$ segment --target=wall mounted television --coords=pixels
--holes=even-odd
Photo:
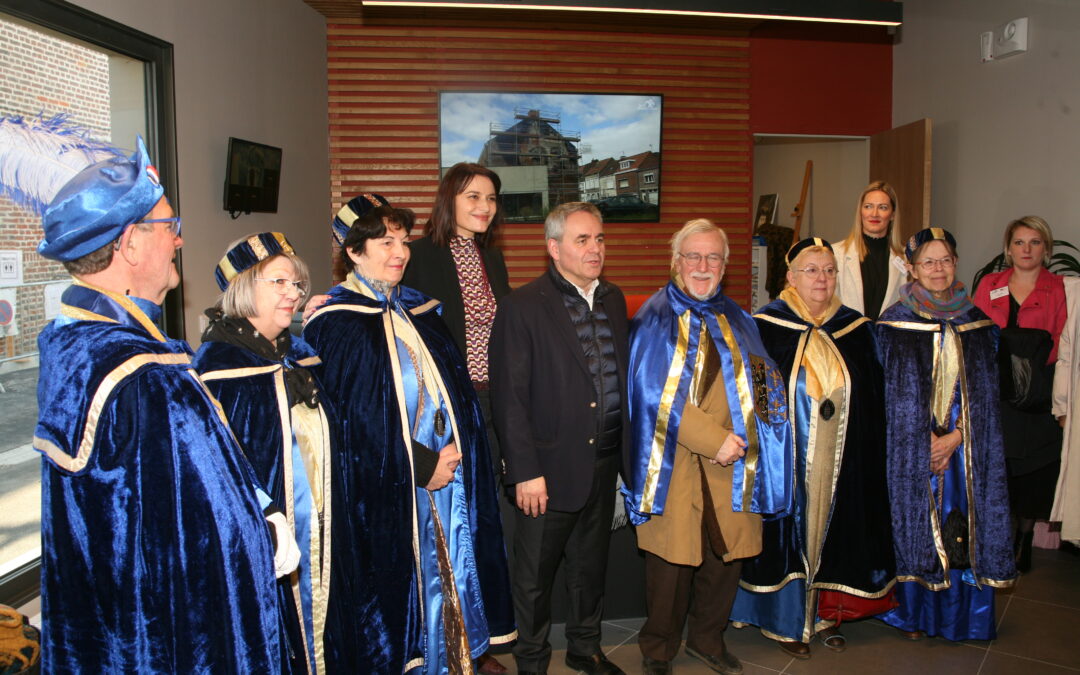
[[[277,208],[283,149],[263,144],[230,137],[229,139],[226,176],[224,191],[224,207],[235,219],[241,213],[261,212],[276,213]]]
[[[458,162],[474,162],[492,169],[501,179],[500,204],[507,222],[540,223],[553,206],[570,201],[588,201],[596,204],[607,222],[656,222],[660,220],[662,95],[622,94],[484,92],[443,91],[439,93],[440,165],[442,173]]]

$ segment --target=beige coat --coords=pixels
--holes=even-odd
[[[731,507],[733,466],[722,467],[708,462],[717,452],[732,427],[722,376],[717,377],[699,407],[687,402],[682,414],[674,462],[663,515],[653,515],[648,521],[637,527],[638,546],[674,564],[697,566],[702,564],[702,518],[704,499],[701,476],[702,467],[705,473],[716,516],[727,550],[725,561],[757,555],[761,549],[761,518],[758,514],[734,512]]]
[[[1058,417],[1066,416],[1060,471],[1050,520],[1061,522],[1061,539],[1080,544],[1080,347],[1077,343],[1080,339],[1080,279],[1073,277],[1064,277],[1067,311],[1067,320],[1060,338],[1054,384],[1053,414]]]
[[[845,240],[832,246],[837,263],[838,273],[837,278],[836,295],[843,304],[865,315],[866,309],[864,305],[861,266],[856,249]],[[898,300],[900,286],[906,282],[907,276],[903,258],[890,252],[888,268],[888,280],[884,299],[878,313],[879,315]]]

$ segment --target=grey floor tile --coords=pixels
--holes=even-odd
[[[1012,595],[1016,597],[1046,602],[1080,610],[1080,556],[1057,551],[1035,549],[1031,573],[1021,576]]]
[[[1065,675],[1072,673],[1080,672],[1079,670],[1058,666],[1043,662],[1030,660],[991,651],[984,662],[978,675],[1014,675],[1018,673],[1025,675]]]
[[[1019,597],[1013,597],[998,630],[998,638],[990,645],[990,652],[1024,657],[1061,666],[1080,669],[1080,652],[1077,648],[1077,641],[1080,634],[1080,610],[1029,600]],[[1074,576],[1073,585],[1079,583]]]

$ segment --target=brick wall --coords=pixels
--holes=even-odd
[[[88,129],[93,137],[111,141],[109,94],[109,67],[107,54],[56,38],[19,24],[0,21],[0,115],[49,116],[63,112],[69,113],[74,122]],[[22,252],[23,284],[54,280],[65,281],[70,278],[60,264],[44,259],[35,252],[41,237],[40,218],[0,196],[0,251],[17,250]],[[0,357],[36,352],[36,336],[44,325],[43,285],[30,285],[16,289],[16,316],[18,335],[11,341],[3,340]],[[4,327],[0,326],[0,335],[6,335]],[[11,292],[0,288],[0,294]]]

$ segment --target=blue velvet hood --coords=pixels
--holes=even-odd
[[[131,299],[75,284],[62,295],[62,316],[40,333],[39,419],[33,446],[45,455],[42,470],[42,566],[43,670],[47,672],[288,672],[276,595],[272,542],[255,491],[255,477],[236,444],[219,407],[191,368],[188,344],[166,338]]]
[[[631,426],[631,447],[628,485],[624,489],[630,522],[641,524],[653,514],[662,515],[673,468],[678,430],[692,377],[699,341],[711,338],[718,352],[735,434],[747,441],[746,455],[735,463],[731,501],[734,511],[784,515],[790,507],[792,498],[793,442],[783,379],[774,362],[767,355],[751,316],[719,291],[712,298],[702,301],[690,297],[672,281],[646,301],[631,322],[631,350],[628,380]]]
[[[507,564],[495,484],[482,415],[462,357],[438,312],[438,302],[410,288],[397,286],[388,300],[378,301],[339,285],[330,291],[328,301],[310,318],[303,335],[324,361],[318,373],[327,394],[340,406],[340,446],[335,469],[341,475],[333,537],[337,541],[353,541],[352,558],[335,563],[332,584],[353,601],[351,608],[339,605],[328,621],[328,643],[332,626],[341,631],[340,650],[326,657],[330,672],[399,673],[420,663],[424,629],[415,545],[417,540],[415,494],[411,452],[403,437],[394,371],[396,355],[388,350],[387,312],[392,306],[406,312],[438,366],[460,434],[458,441],[468,505],[472,543],[484,607],[488,634],[495,639],[515,633]]]
[[[932,378],[935,350],[947,325],[959,335],[962,362],[958,381],[960,418],[967,420],[967,428],[962,429],[964,461],[971,574],[977,583],[1008,587],[1016,575],[1013,553],[1003,445],[999,415],[999,383],[996,357],[998,329],[983,312],[974,306],[950,321],[932,319],[897,302],[880,316],[877,332],[884,369],[887,407],[888,479],[898,574],[901,581],[915,580],[932,589],[948,587],[948,562],[942,548],[941,529],[942,514],[937,511],[931,483],[930,449]]]

